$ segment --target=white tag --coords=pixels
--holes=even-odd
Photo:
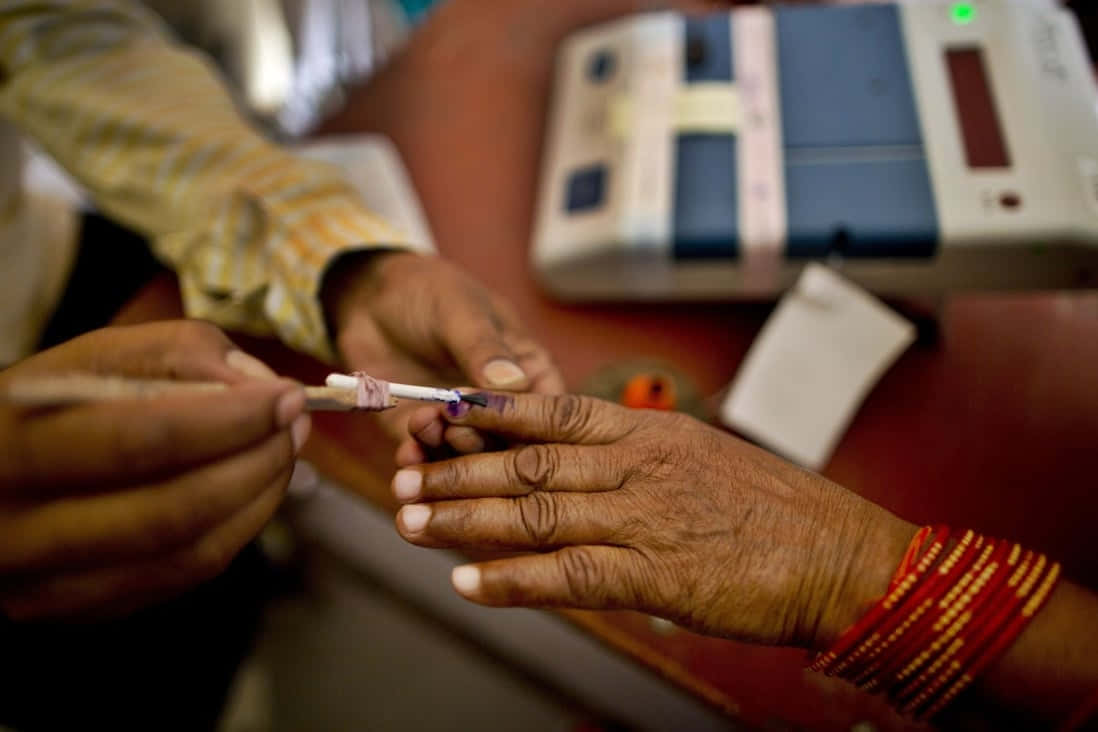
[[[735,84],[724,82],[696,82],[680,89],[675,100],[675,110],[674,129],[677,134],[733,134],[739,129],[741,122],[740,100]]]
[[[784,297],[751,348],[721,409],[721,421],[789,459],[815,471],[823,468],[863,400],[882,375],[915,338],[915,327],[870,295],[822,265],[809,264],[792,290]]]

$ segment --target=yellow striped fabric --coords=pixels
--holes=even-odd
[[[276,334],[289,345],[329,360],[334,356],[317,296],[323,272],[336,256],[353,249],[405,246],[404,237],[364,209],[354,190],[333,166],[298,158],[263,137],[241,117],[217,72],[205,58],[176,44],[158,19],[140,5],[119,0],[0,0],[0,113],[32,137],[89,190],[98,208],[148,237],[157,255],[177,270],[188,316],[208,319],[230,329]]]

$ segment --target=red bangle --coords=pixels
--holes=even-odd
[[[887,689],[891,694],[913,675],[922,668],[941,647],[939,643],[951,620],[967,606],[972,597],[964,591],[983,576],[984,567],[998,551],[1006,554],[1005,542],[984,541],[981,536],[973,545],[973,551],[967,561],[962,560],[955,571],[942,578],[942,586],[934,588],[934,595],[940,598],[916,625],[907,633],[907,638],[895,649],[893,663],[883,667],[878,676],[879,681],[877,688]]]
[[[952,553],[939,564],[933,574],[927,578],[917,594],[910,597],[914,610],[898,628],[888,642],[878,649],[880,658],[866,667],[852,681],[867,691],[889,691],[896,683],[896,675],[915,659],[920,654],[920,647],[913,644],[913,636],[925,635],[924,629],[941,615],[938,609],[941,597],[960,582],[967,573],[970,566],[978,559],[984,540],[973,532],[967,532]],[[920,598],[925,598],[919,605]]]
[[[944,525],[933,528],[934,538],[915,563],[905,574],[868,613],[843,633],[832,648],[818,656],[808,668],[830,675],[841,673],[840,660],[850,654],[852,650],[864,644],[879,623],[921,578],[926,573],[945,546],[950,534],[950,529]],[[917,543],[913,540],[907,552],[912,553],[912,547],[918,547],[925,542],[925,533],[922,540]],[[915,535],[917,540],[925,529]]]
[[[959,636],[949,649],[949,665],[931,680],[925,678],[925,685],[915,693],[910,700],[901,706],[901,712],[909,714],[932,701],[963,669],[964,657],[979,640],[986,629],[987,623],[981,624],[984,611],[1002,606],[1013,590],[1029,572],[1034,556],[1033,552],[1026,552],[1017,568],[1001,576],[990,582],[978,604],[974,603],[972,610],[973,616],[968,633]]]
[[[1008,576],[1019,559],[1020,547],[1004,541],[999,541],[989,547],[995,549],[983,565],[974,565],[967,577],[973,578],[957,599],[941,616],[927,632],[926,639],[917,643],[916,647],[924,648],[912,663],[897,675],[897,682],[904,684],[893,692],[893,698],[900,703],[906,703],[914,696],[924,691],[933,678],[964,644],[962,634],[988,598],[996,593],[999,586],[995,578]],[[921,666],[932,659],[932,663],[920,670]]]
[[[843,633],[832,648],[819,655],[809,668],[832,675],[838,675],[868,690],[882,691],[903,712],[924,719],[934,716],[1002,656],[1046,603],[1060,575],[1060,566],[1007,540],[991,540],[968,531],[955,540],[948,527],[921,528],[911,540],[886,593],[860,620]]]
[[[911,565],[922,555],[924,547],[928,539],[935,529],[929,525],[919,530],[912,539],[898,567],[891,580],[887,592],[891,592],[900,582],[910,569]]]
[[[966,688],[1010,647],[1025,628],[1033,617],[1044,605],[1050,596],[1060,575],[1060,565],[1054,562],[1041,579],[1020,613],[1015,614],[1002,632],[991,638],[991,642],[979,657],[943,695],[923,713],[918,716],[922,719],[928,719],[934,716]]]
[[[920,585],[882,625],[880,632],[882,639],[856,663],[849,667],[844,676],[867,691],[874,691],[888,679],[882,672],[893,661],[901,659],[901,649],[908,633],[921,622],[931,610],[947,581],[956,581],[955,574],[964,567],[978,541],[983,540],[970,530],[965,532],[945,557],[923,581]]]
[[[940,561],[948,546],[950,532],[948,528],[942,535],[942,544],[933,543],[897,587],[895,601],[890,604],[888,596],[882,603],[883,608],[888,611],[873,632],[858,645],[845,660],[836,664],[832,673],[853,680],[866,665],[871,663],[911,624],[929,607],[928,602],[923,598],[921,604],[912,607],[912,594],[917,592]]]

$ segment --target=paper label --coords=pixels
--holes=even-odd
[[[749,351],[721,409],[721,422],[802,466],[816,470],[823,468],[866,395],[915,337],[915,327],[871,295],[822,265],[811,264],[777,307]]]
[[[716,82],[695,82],[680,89],[675,100],[675,132],[679,134],[734,134],[739,130],[741,122],[741,113],[739,97],[735,84]]]

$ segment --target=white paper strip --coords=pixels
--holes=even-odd
[[[721,409],[721,421],[778,453],[812,470],[823,468],[863,400],[882,375],[915,338],[915,327],[869,294],[821,265],[809,264],[793,289],[785,296],[750,349]]]
[[[741,128],[741,107],[738,93],[735,84],[724,82],[696,82],[683,87],[679,91],[675,101],[675,116],[674,125],[676,134],[734,134]]]

